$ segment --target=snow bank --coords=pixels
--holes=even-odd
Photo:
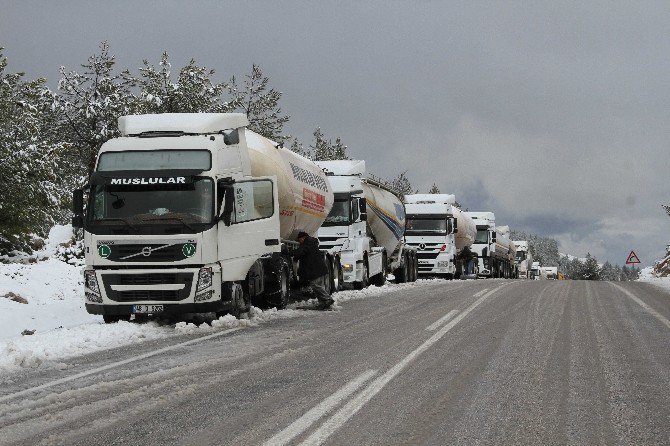
[[[640,275],[638,281],[649,283],[660,288],[670,291],[670,276],[658,277],[654,267],[647,267],[641,270]]]

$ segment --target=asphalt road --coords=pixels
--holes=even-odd
[[[145,343],[70,360],[67,370],[35,370],[4,378],[0,392],[0,444],[118,445],[123,444],[235,445],[258,444],[432,444],[481,444],[670,445],[670,295],[646,284],[567,281],[520,281],[482,280],[462,282],[431,282],[369,298],[345,302],[338,312],[314,312],[236,331],[218,332],[201,339],[189,336]]]

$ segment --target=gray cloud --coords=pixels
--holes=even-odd
[[[73,1],[63,4],[1,0],[0,39],[12,71],[26,70],[31,77],[44,76],[55,86],[60,64],[75,69],[106,39],[123,67],[137,68],[145,57],[157,62],[161,52],[168,49],[177,67],[194,57],[198,63],[216,69],[222,79],[248,71],[252,63],[259,63],[271,77],[274,86],[284,92],[283,108],[293,117],[288,130],[308,141],[315,126],[321,126],[328,136],[341,135],[355,157],[365,158],[373,172],[390,177],[406,169],[415,186],[425,191],[435,182],[471,209],[496,211],[500,222],[559,238],[562,250],[581,256],[588,251],[617,263],[632,248],[648,263],[661,254],[668,237],[670,222],[658,204],[670,202],[667,183],[669,141],[668,130],[670,55],[670,4],[660,2],[562,4],[554,2],[468,2],[449,5],[438,2],[196,2],[95,2]]]

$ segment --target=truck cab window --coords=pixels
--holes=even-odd
[[[274,199],[273,195],[272,182],[267,180],[254,181],[240,182],[234,185],[234,194],[235,192],[234,204],[233,223],[241,223],[271,217],[274,211]]]

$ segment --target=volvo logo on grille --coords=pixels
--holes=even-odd
[[[420,243],[419,246],[420,249],[423,250],[427,247],[426,246],[425,243]]]
[[[141,254],[146,257],[150,256],[152,252],[152,248],[150,247],[143,247],[141,251]]]

